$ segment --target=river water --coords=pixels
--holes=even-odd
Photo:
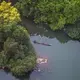
[[[32,22],[33,21],[25,20],[24,18],[23,24],[25,25],[29,32],[31,36],[30,37],[32,43],[37,53],[37,56],[46,58],[48,59],[48,63],[44,64],[42,64],[38,65],[38,69],[32,72],[30,76],[22,78],[16,78],[9,73],[7,73],[2,70],[0,72],[0,80],[80,80],[80,43],[79,41],[71,40],[67,35],[60,31],[55,32],[51,31],[48,27],[41,24],[37,25]],[[39,42],[50,44],[53,46],[47,46],[36,44],[33,43],[34,39],[35,40]]]

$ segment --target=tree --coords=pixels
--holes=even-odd
[[[33,70],[36,65],[36,55],[32,45],[31,44],[29,37],[29,35],[27,31],[24,27],[20,26],[18,22],[20,22],[20,14],[19,14],[17,9],[14,7],[9,5],[11,4],[4,1],[0,4],[0,48],[1,46],[0,55],[0,67],[5,67],[9,68],[11,72],[15,75],[25,75],[25,73],[29,73],[27,72]]]
[[[1,4],[0,2],[0,24],[5,25],[3,24],[7,25],[6,24],[16,23],[20,21],[20,14],[19,14],[17,9],[15,7],[11,6],[11,3],[10,2],[6,3],[4,0]]]

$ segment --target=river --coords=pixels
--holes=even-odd
[[[30,76],[22,78],[16,78],[9,73],[7,73],[2,70],[0,72],[0,80],[80,80],[80,42],[75,40],[71,40],[71,38],[70,38],[65,34],[61,31],[57,31],[55,32],[51,31],[48,27],[41,24],[36,25],[36,23],[35,25],[32,21],[28,20],[25,20],[24,18],[23,23],[26,27],[28,30],[30,34],[30,38],[33,45],[37,53],[37,56],[46,58],[48,59],[48,63],[44,64],[42,64],[38,65],[39,72],[38,70],[34,70],[31,74]],[[36,44],[33,43],[34,39],[35,40],[39,42],[50,44],[53,46],[47,46]]]

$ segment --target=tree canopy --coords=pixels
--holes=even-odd
[[[6,24],[15,22],[16,23],[20,21],[20,15],[18,11],[15,7],[11,6],[11,3],[10,2],[6,3],[4,0],[1,4],[0,2],[0,24]]]
[[[33,47],[30,41],[28,32],[27,31],[24,27],[18,24],[18,22],[20,22],[21,21],[19,12],[18,11],[15,7],[10,5],[11,4],[4,1],[1,3],[0,4],[0,67],[5,67],[9,68],[11,72],[15,75],[25,75],[25,73],[27,73],[29,71],[33,70],[36,65],[36,55]]]
[[[66,27],[64,26],[67,24],[73,24],[80,19],[80,0],[34,0],[36,1],[32,0],[18,0],[17,4],[16,2],[16,7],[18,8],[22,15],[27,16],[27,17],[30,16],[34,17],[34,21],[37,23],[42,23],[40,22],[44,23],[43,22],[49,25],[49,27],[53,30],[60,30]]]

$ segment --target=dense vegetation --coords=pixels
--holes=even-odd
[[[11,6],[11,4],[10,3],[6,3],[4,0],[1,4],[0,2],[0,68],[3,67],[9,68],[11,72],[15,75],[25,75],[26,72],[30,71],[35,67],[36,63],[36,55],[34,50],[30,42],[29,36],[27,31],[24,27],[20,26],[18,22],[20,22],[21,21],[20,16],[20,14],[19,14],[17,9],[15,7]]]
[[[70,27],[70,29],[65,27],[66,24],[73,24],[80,19],[80,0],[18,0],[18,1],[15,6],[17,7],[23,16],[28,16],[26,17],[30,16],[34,17],[34,21],[37,23],[39,23],[43,22],[49,25],[49,27],[53,30],[58,30],[58,29],[60,30],[65,28],[66,29],[66,33],[71,37],[76,39],[80,39],[79,37],[80,35],[80,31],[78,26],[78,29],[75,25],[75,27]]]
[[[76,23],[72,25],[68,25],[64,30],[71,38],[75,39],[80,40],[80,21],[76,22]]]

